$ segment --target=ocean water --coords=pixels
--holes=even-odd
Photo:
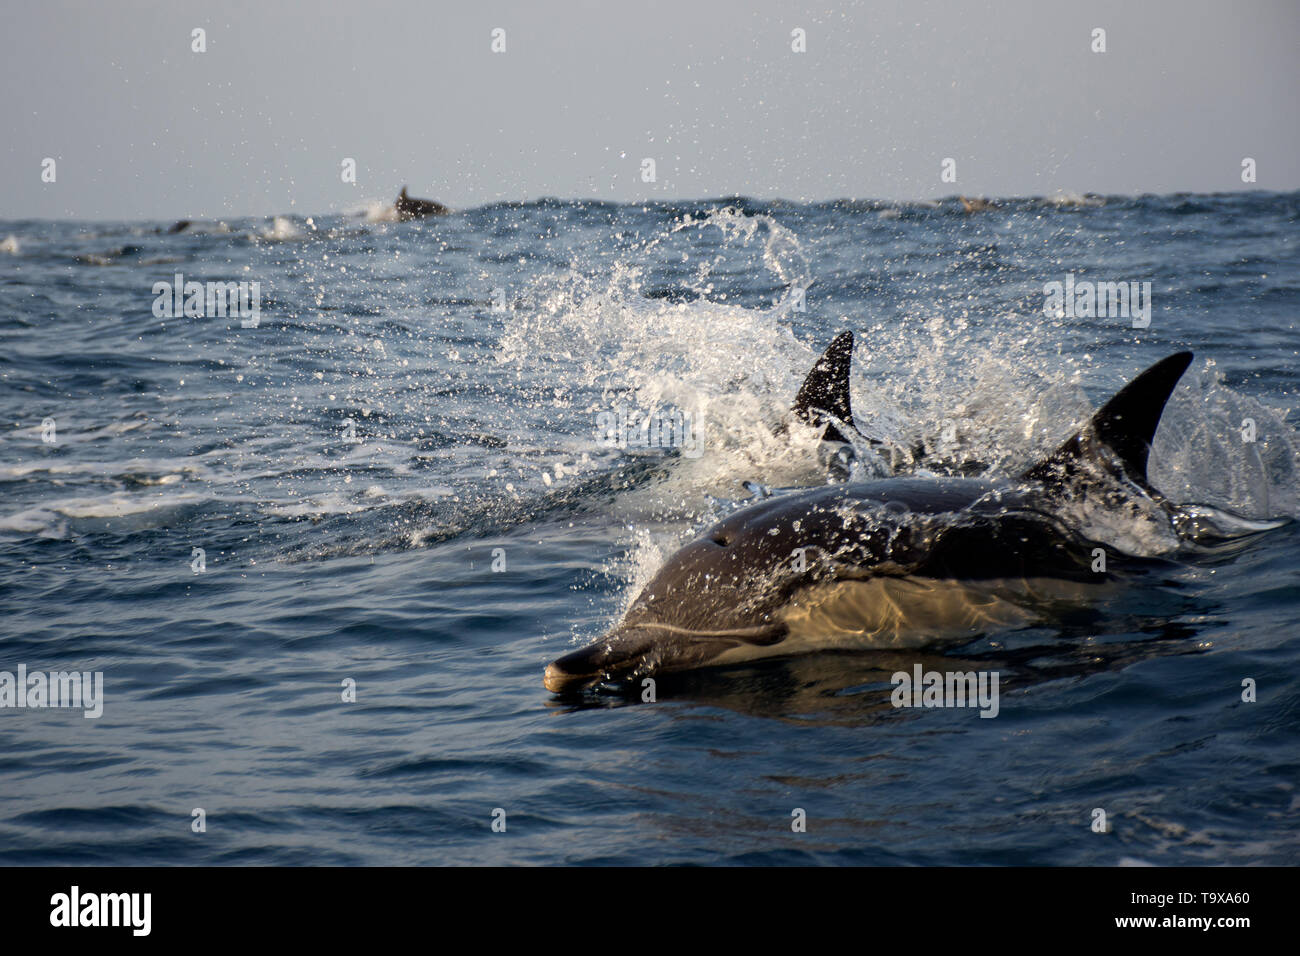
[[[813,437],[780,425],[801,380],[835,331],[855,330],[854,402],[859,419],[903,449],[944,432],[994,474],[1012,474],[1062,441],[1091,410],[1150,362],[1186,347],[1197,355],[1168,408],[1153,450],[1152,483],[1171,497],[1255,518],[1297,515],[1300,194],[1022,198],[968,214],[956,197],[937,203],[708,201],[630,205],[549,200],[483,207],[407,224],[368,215],[239,219],[168,233],[172,223],[0,221],[0,670],[103,672],[103,716],[72,709],[0,708],[0,861],[9,864],[1211,864],[1294,863],[1300,855],[1300,533],[1294,523],[1208,551],[1171,550],[1158,533],[1115,520],[1088,533],[1159,561],[1156,569],[1048,623],[981,634],[958,648],[819,654],[664,678],[654,702],[608,693],[559,700],[541,686],[546,662],[601,635],[673,548],[750,496],[746,481],[785,489],[826,482]],[[1001,672],[1000,713],[890,707],[891,672],[958,663]],[[1044,283],[1074,281],[1151,282],[1151,322],[1044,311]],[[258,281],[259,319],[155,315],[155,283]],[[701,452],[609,445],[598,422],[635,410],[689,413],[704,439]]]

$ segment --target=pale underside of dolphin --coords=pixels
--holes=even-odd
[[[1123,515],[1138,510],[1162,516],[1173,526],[1189,519],[1147,483],[1146,469],[1151,444],[1167,399],[1193,358],[1182,351],[1151,366],[1121,390],[1055,452],[1014,479],[904,477],[839,484],[768,498],[729,516],[674,553],[641,592],[618,625],[602,639],[551,662],[543,682],[554,693],[604,682],[622,682],[660,673],[835,648],[881,649],[915,647],[947,640],[969,640],[983,633],[1031,622],[1058,602],[1077,604],[1110,585],[1122,557],[1071,528],[1061,502],[1085,500]],[[792,412],[803,422],[824,427],[827,442],[842,442],[855,427],[847,393],[853,336],[843,332],[828,348],[798,393]],[[1097,547],[1112,558],[1098,569]]]

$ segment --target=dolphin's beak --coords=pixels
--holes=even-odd
[[[599,641],[561,657],[547,666],[544,677],[544,686],[553,693],[559,693],[599,681],[625,681],[665,671],[703,665],[739,642],[734,633],[698,632],[656,623],[640,623],[619,626]],[[766,628],[775,641],[784,630]]]
[[[644,628],[618,628],[593,644],[560,657],[547,666],[544,677],[544,685],[550,692],[557,693],[600,680],[632,677],[656,646],[653,633]]]
[[[587,678],[567,671],[558,660],[547,665],[544,676],[544,684],[547,690],[553,693],[561,693],[567,689],[584,682]]]

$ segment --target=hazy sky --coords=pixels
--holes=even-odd
[[[780,196],[792,199],[1153,192],[1300,188],[1300,2],[1225,2],[871,2],[828,5],[775,0],[571,0],[383,2],[66,2],[6,0],[0,42],[4,95],[0,102],[0,217],[187,218],[340,211],[395,194],[400,186],[461,208],[499,199]],[[1257,160],[1257,184],[1242,184],[1242,157]],[[207,53],[191,52],[191,30],[206,29]],[[56,159],[57,182],[41,182],[43,158]],[[356,159],[358,183],[343,183],[340,164]],[[939,179],[945,157],[956,159],[956,184]],[[1092,30],[1105,28],[1107,53],[1092,53]],[[642,182],[644,158],[655,159],[657,182]],[[493,29],[505,30],[506,52],[491,52]],[[790,49],[795,28],[806,31],[806,53]]]

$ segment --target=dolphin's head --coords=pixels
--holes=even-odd
[[[626,620],[597,642],[561,657],[548,665],[544,675],[544,685],[551,692],[560,693],[603,682],[629,685],[644,676],[699,667],[713,662],[727,651],[743,644],[767,645],[779,642],[786,635],[786,626],[779,621],[765,620],[769,615],[760,615],[745,627],[731,629],[697,630],[654,621],[630,623]]]
[[[787,630],[779,615],[783,599],[791,586],[817,570],[791,554],[800,541],[797,521],[793,522],[777,498],[732,515],[674,553],[638,596],[620,624],[599,641],[557,659],[546,668],[544,683],[548,690],[558,692],[601,681],[629,682],[647,674],[689,669],[714,662],[728,650],[744,645],[769,646],[782,641]]]
[[[678,632],[668,627],[628,625],[624,623],[618,626],[602,639],[586,647],[563,656],[548,665],[543,679],[547,690],[559,693],[603,681],[625,683],[634,681],[637,677],[670,669],[683,668],[705,663],[728,646],[724,642],[701,640],[689,632]]]

